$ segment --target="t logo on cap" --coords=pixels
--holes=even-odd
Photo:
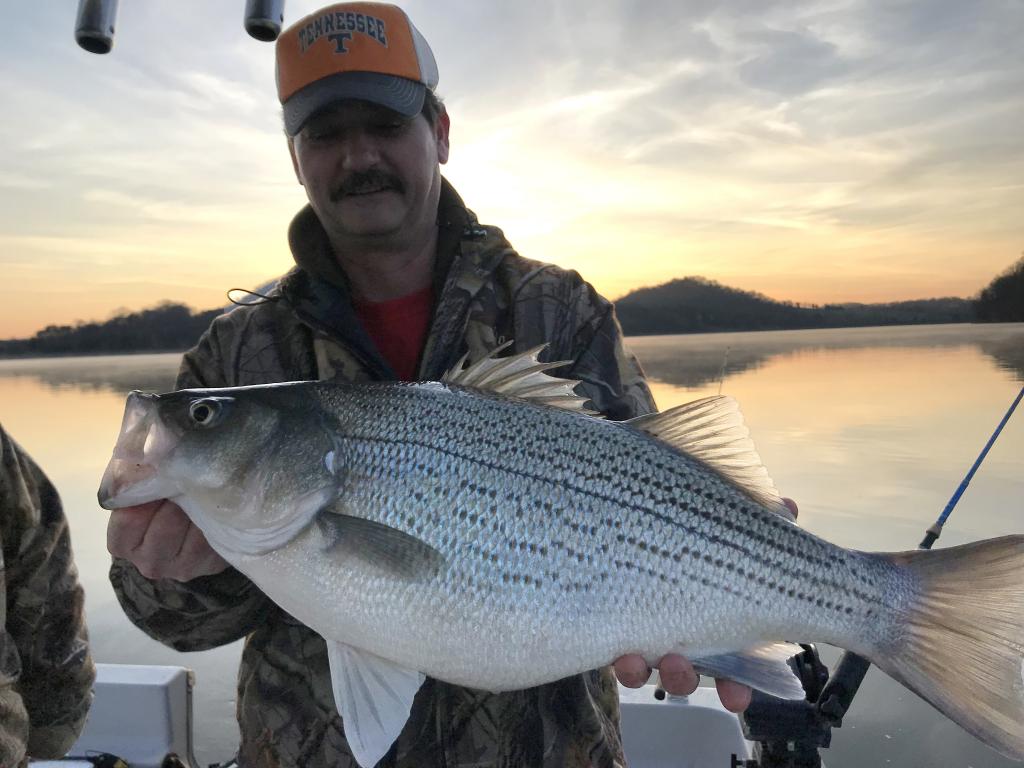
[[[430,47],[402,9],[390,4],[358,2],[337,4],[321,9],[293,24],[279,36],[276,46],[278,96],[283,107],[286,133],[293,137],[310,117],[334,103],[346,99],[358,99],[373,102],[409,117],[416,115],[421,110],[426,89],[434,90],[438,81],[437,65]]]
[[[343,45],[343,40],[351,40],[354,33],[366,34],[386,47],[387,43],[384,20],[373,16],[350,12],[322,12],[308,17],[301,22],[306,24],[298,32],[301,49],[304,52],[322,36],[335,41],[338,47],[335,52],[347,52]]]

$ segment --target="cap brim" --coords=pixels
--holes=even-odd
[[[335,74],[312,83],[298,91],[283,104],[285,130],[290,137],[296,135],[308,119],[317,113],[337,102],[348,99],[358,99],[378,104],[408,117],[413,117],[422,110],[426,87],[421,83],[401,77],[370,72],[346,72]]]

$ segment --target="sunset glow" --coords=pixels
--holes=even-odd
[[[976,293],[1024,251],[1024,17],[1013,3],[922,0],[883,6],[863,0],[761,4],[649,2],[556,2],[484,3],[467,0],[401,2],[433,47],[441,74],[439,89],[452,118],[452,157],[444,172],[482,221],[500,226],[522,255],[576,269],[612,299],[639,287],[693,274],[796,302],[885,301]],[[0,166],[0,263],[8,294],[0,304],[0,338],[25,337],[49,325],[99,319],[173,299],[203,309],[223,304],[228,288],[257,286],[291,267],[285,229],[306,198],[294,178],[282,133],[274,86],[273,46],[250,39],[242,28],[243,2],[121,2],[114,50],[106,56],[89,55],[74,44],[74,3],[20,3],[8,14],[0,77],[5,99]],[[285,21],[294,21],[322,3],[288,0]]]

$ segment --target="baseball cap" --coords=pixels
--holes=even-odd
[[[283,31],[276,42],[276,79],[287,134],[294,137],[309,118],[334,102],[344,99],[361,99],[381,105],[409,117],[419,114],[427,88],[434,90],[438,81],[437,65],[430,47],[403,10],[391,4],[366,2],[332,4],[310,14]]]

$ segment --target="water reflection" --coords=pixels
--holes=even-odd
[[[181,357],[179,353],[154,354],[0,360],[0,378],[26,378],[34,380],[53,390],[75,389],[85,391],[104,391],[122,394],[135,389],[158,392],[165,392],[172,389]]]
[[[757,370],[774,358],[812,353],[823,350],[841,350],[891,348],[940,348],[974,346],[994,361],[999,368],[1024,381],[1024,324],[1003,324],[983,325],[957,324],[953,325],[891,327],[633,337],[629,341],[630,348],[638,355],[648,375],[664,383],[684,388],[697,388],[743,372]],[[10,360],[0,360],[0,377],[31,377],[48,387],[56,389],[74,388],[125,393],[133,389],[162,392],[172,389],[181,355],[177,353]]]
[[[1018,380],[1024,381],[1024,332],[1016,334],[1010,334],[1002,338],[981,338],[978,343],[981,350],[994,359],[1000,368],[1014,374]]]
[[[779,488],[800,503],[802,525],[842,546],[872,550],[913,548],[944,506],[1024,380],[1024,324],[826,330],[634,338],[629,341],[651,377],[657,401],[662,408],[716,392],[719,387],[739,400],[759,451]],[[0,420],[44,468],[61,491],[72,529],[72,539],[86,594],[88,618],[97,660],[127,663],[179,663],[197,671],[197,751],[203,763],[226,759],[236,744],[233,679],[239,646],[181,655],[152,641],[127,621],[107,580],[106,515],[95,503],[96,488],[117,435],[127,390],[165,391],[173,385],[179,354],[82,358],[0,361]],[[1006,768],[1013,764],[987,749],[877,670],[872,670],[824,759],[831,768],[859,768],[865,765],[967,765]],[[968,489],[939,542],[943,546],[1021,531],[1021,500],[1024,496],[1024,413],[1011,420]]]
[[[747,371],[757,370],[773,358],[813,353],[822,350],[842,350],[890,348],[944,348],[973,345],[993,359],[1000,368],[1011,373],[1019,380],[1024,381],[1024,324],[1005,324],[983,325],[958,324],[934,326],[913,326],[743,333],[700,334],[681,336],[632,337],[628,344],[640,359],[648,375],[668,384],[681,387],[696,388]]]

